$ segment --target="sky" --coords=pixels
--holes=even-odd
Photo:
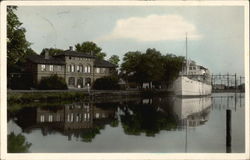
[[[107,55],[106,59],[115,54],[122,58],[125,53],[129,51],[140,51],[145,52],[147,48],[154,48],[158,50],[163,54],[170,53],[180,56],[185,56],[185,35],[187,32],[188,44],[188,58],[207,68],[214,74],[223,74],[230,73],[240,75],[244,75],[244,8],[240,6],[178,6],[83,6],[59,6],[55,7],[47,6],[19,6],[16,13],[26,30],[26,39],[32,43],[31,48],[40,53],[43,48],[55,48],[68,49],[70,46],[87,41],[94,41]]]

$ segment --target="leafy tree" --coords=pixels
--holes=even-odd
[[[41,53],[40,55],[45,55],[46,49],[51,57],[52,56],[53,56],[57,53],[63,52],[64,50],[56,48],[44,48]]]
[[[109,62],[118,66],[118,64],[120,60],[118,55],[113,55],[109,58]]]
[[[123,62],[121,65],[121,76],[127,80],[131,82],[135,82],[141,86],[145,82],[151,82],[155,85],[159,85],[163,82],[169,84],[175,80],[179,74],[179,73],[182,68],[182,64],[184,60],[184,57],[178,57],[174,55],[167,55],[165,56],[155,49],[150,49],[150,48],[146,50],[146,53],[136,52],[129,52],[124,55]]]
[[[171,84],[178,76],[180,71],[182,70],[183,63],[185,58],[181,56],[178,56],[178,57],[172,54],[167,54],[169,55],[163,56],[163,64],[164,70],[163,79],[167,85]]]
[[[91,54],[97,57],[97,58],[104,59],[104,58],[106,55],[106,53],[102,52],[101,53],[102,49],[101,48],[97,46],[98,45],[93,42],[87,41],[82,43],[80,43],[82,44],[78,43],[75,45],[76,51],[81,52],[87,54]]]
[[[94,55],[99,59],[104,60],[104,58],[105,58],[107,54],[103,52],[101,52]]]
[[[60,77],[59,77],[56,75],[51,75],[50,77],[46,77],[42,79],[41,80],[39,84],[38,83],[38,88],[44,90],[52,89],[59,90],[67,89],[67,85],[64,79]]]
[[[9,153],[24,153],[29,152],[29,149],[32,144],[27,142],[26,141],[25,137],[21,134],[15,135],[12,131],[8,136],[8,143],[7,147],[8,147],[7,149]]]
[[[18,8],[15,6],[8,6],[7,9],[7,69],[8,73],[13,72],[19,72],[23,66],[23,63],[25,63],[25,58],[27,55],[36,54],[30,47],[31,43],[26,40],[25,34],[26,30],[22,26],[22,25],[14,11]]]

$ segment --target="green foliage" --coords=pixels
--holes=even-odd
[[[68,89],[67,86],[67,85],[64,79],[60,77],[59,77],[56,75],[51,75],[50,77],[46,77],[42,79],[41,80],[39,84],[38,83],[38,88],[44,90],[48,90],[52,89],[57,90],[61,90]]]
[[[53,56],[57,53],[63,52],[63,50],[62,49],[54,48],[44,48],[40,54],[41,55],[45,55],[46,50],[47,50],[50,56]]]
[[[174,114],[167,114],[160,111],[157,111],[157,108],[152,105],[144,104],[131,104],[126,107],[122,108],[120,108],[124,111],[125,115],[121,115],[121,123],[125,133],[129,135],[140,135],[141,133],[145,133],[147,137],[148,136],[155,136],[155,134],[157,134],[162,130],[168,130],[175,129],[177,126],[177,121],[173,115]],[[130,114],[132,110],[133,114]]]
[[[172,83],[174,79],[175,80],[178,77],[179,73],[182,69],[182,66],[185,58],[181,56],[178,57],[174,55],[170,54],[169,55],[163,56],[163,64],[164,68],[163,72],[164,70],[163,78],[166,84],[168,85]]]
[[[103,52],[101,52],[94,55],[99,59],[104,60],[104,58],[105,58],[107,54]]]
[[[29,149],[32,144],[27,142],[26,143],[26,138],[22,135],[21,134],[15,135],[12,131],[8,136],[8,142],[7,149],[9,153],[25,153],[29,152]]]
[[[134,82],[139,83],[141,87],[144,82],[153,82],[153,84],[158,85],[159,85],[163,82],[167,83],[168,84],[172,82],[178,75],[181,69],[182,69],[182,65],[184,58],[171,55],[167,55],[165,56],[155,49],[150,49],[150,48],[146,50],[146,53],[142,53],[138,51],[136,52],[129,52],[124,55],[123,62],[121,65],[121,75],[122,77],[130,82]]]
[[[115,90],[120,89],[120,87],[118,83],[119,81],[117,77],[113,76],[105,76],[107,77],[103,77],[98,79],[94,82],[93,88],[99,90]]]
[[[113,55],[109,58],[109,62],[118,66],[119,62],[120,61],[119,56],[115,55]]]
[[[8,6],[7,9],[7,57],[7,67],[8,73],[13,72],[20,72],[23,64],[25,63],[25,58],[27,55],[36,54],[30,47],[31,43],[26,40],[25,33],[26,32],[25,28],[22,27],[22,24],[15,13],[15,10],[18,8],[15,6]]]
[[[87,129],[81,133],[80,137],[81,137],[83,142],[92,142],[92,141],[98,133],[99,135],[100,133],[100,129],[96,128],[90,128],[88,129]]]
[[[94,43],[94,42],[87,41],[82,43],[80,43],[82,44],[78,43],[75,45],[76,51],[81,52],[87,54],[91,54],[95,56],[100,59],[104,59],[105,56],[106,58],[106,53],[100,51],[103,50]]]

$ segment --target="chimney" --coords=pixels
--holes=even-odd
[[[50,57],[48,49],[45,49],[45,59],[49,59]]]
[[[73,46],[69,46],[69,50],[72,51],[73,51]]]

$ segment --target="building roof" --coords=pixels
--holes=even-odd
[[[111,68],[116,68],[117,66],[107,61],[98,59],[96,58],[94,63],[94,67],[98,67]]]
[[[71,50],[66,50],[62,52],[56,54],[55,56],[69,56],[78,57],[91,58],[95,58],[95,56],[88,54],[75,51]]]
[[[44,56],[38,55],[31,55],[27,57],[28,60],[34,63],[41,64],[52,64],[65,65],[65,62],[62,60],[58,58],[50,57],[49,59],[45,59]]]

